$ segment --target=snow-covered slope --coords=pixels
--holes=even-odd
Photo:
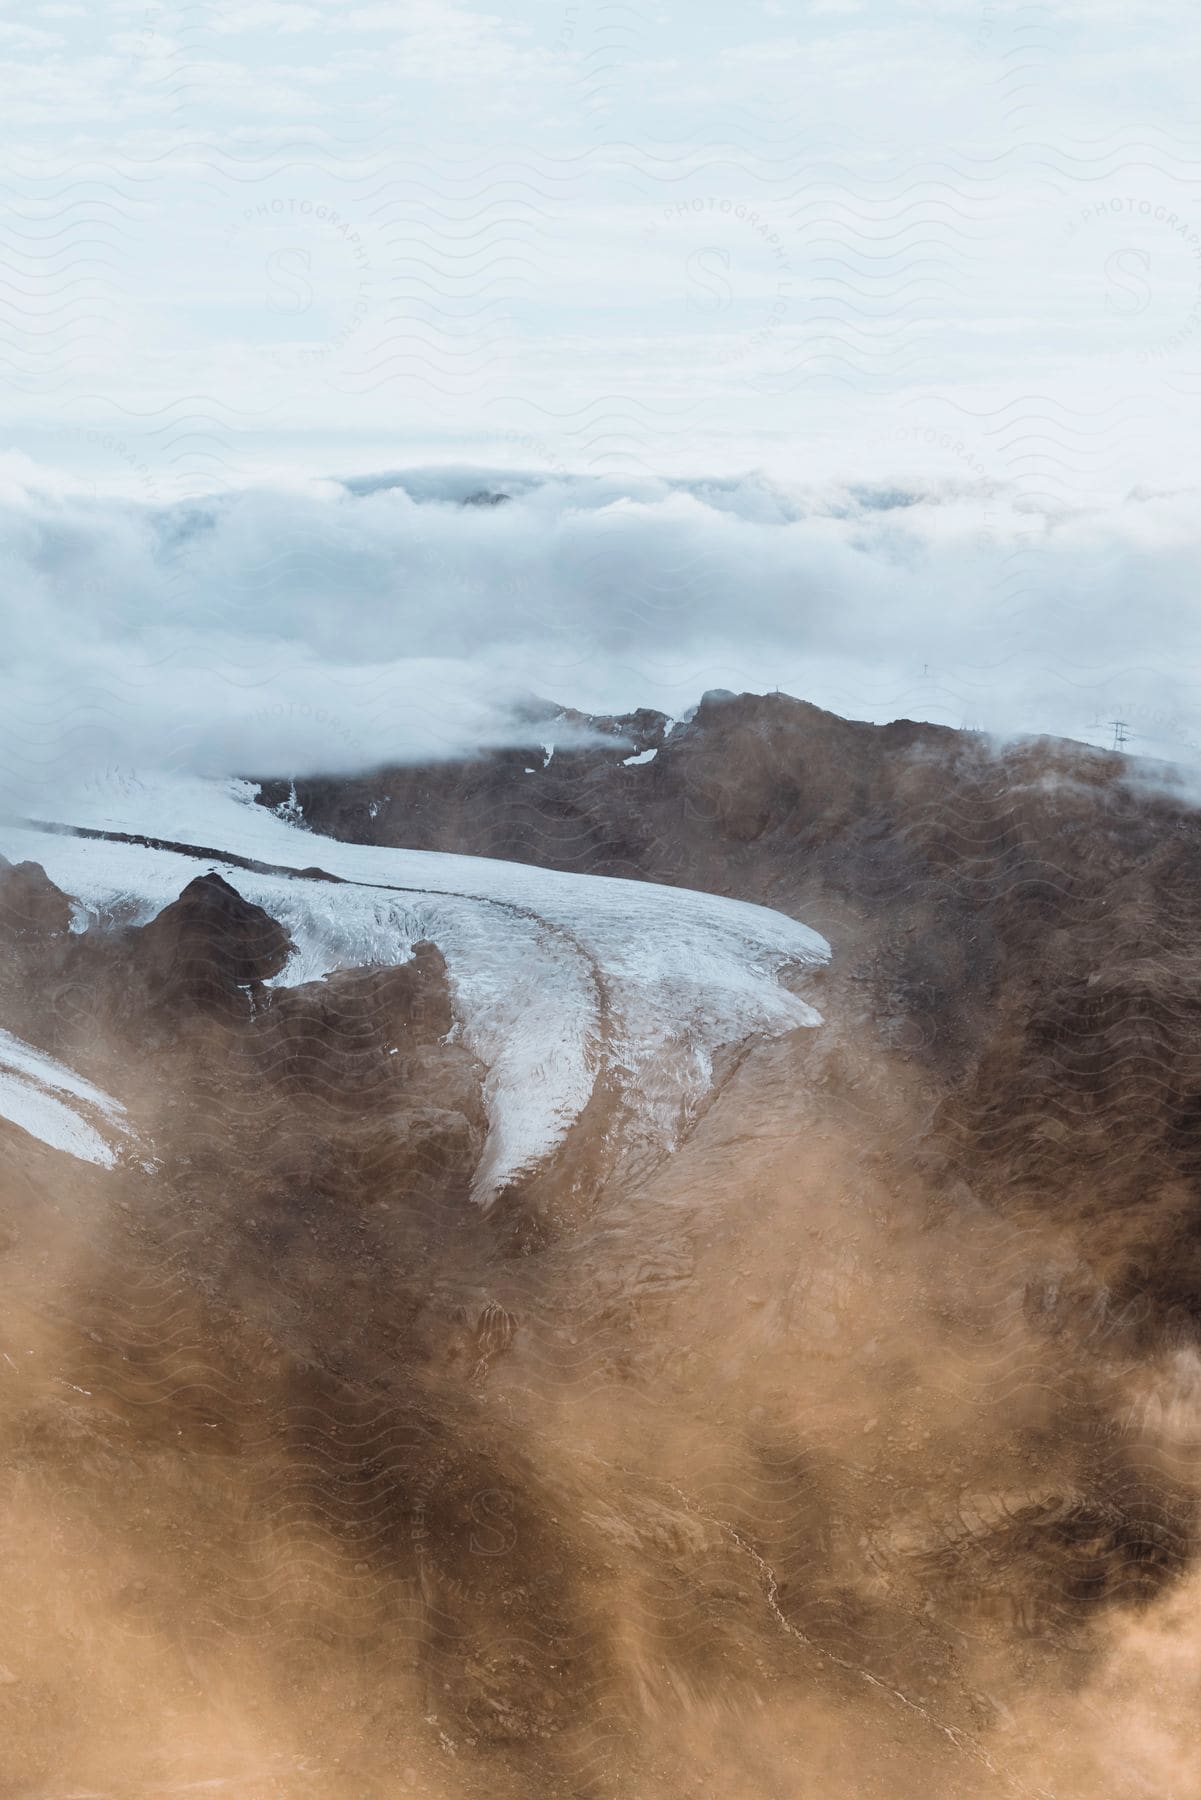
[[[447,961],[464,1037],[486,1066],[490,1135],[476,1192],[483,1201],[536,1164],[561,1140],[606,1074],[637,1134],[665,1148],[673,1142],[682,1120],[709,1087],[715,1050],[755,1032],[775,1033],[820,1023],[817,1012],[782,983],[783,974],[827,961],[829,946],[811,929],[769,909],[688,890],[550,871],[487,859],[356,845],[317,836],[253,803],[256,789],[240,782],[208,783],[192,778],[110,776],[81,793],[53,824],[164,841],[206,851],[201,867],[214,868],[287,927],[298,948],[278,982],[294,985],[342,966],[397,963],[423,938],[436,941]],[[146,921],[172,900],[200,870],[195,857],[179,850],[40,829],[29,823],[0,825],[0,851],[13,859],[33,859],[94,918]],[[272,867],[246,870],[237,858]]]
[[[0,1030],[0,1116],[44,1143],[80,1159],[110,1167],[116,1160],[116,1146],[127,1132],[121,1103],[61,1064],[8,1032]]]

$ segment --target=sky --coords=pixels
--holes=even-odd
[[[326,605],[356,614],[338,479],[451,466],[545,477],[544,505],[522,501],[530,585],[557,569],[577,636],[571,681],[511,590],[493,595],[493,626],[396,543],[387,614],[438,662],[473,667],[444,703],[471,712],[495,675],[576,704],[678,704],[694,674],[733,687],[771,675],[856,716],[920,715],[1104,739],[1126,713],[1132,747],[1174,756],[1201,736],[1189,696],[1197,673],[1188,592],[1201,368],[1201,147],[1193,88],[1201,28],[1195,9],[1155,0],[1136,15],[1112,3],[784,4],[524,4],[501,15],[451,4],[49,2],[0,14],[5,109],[0,338],[10,610],[42,594],[54,529],[96,528],[108,554],[137,529],[155,542],[213,493],[255,494],[254,518],[333,530],[347,576],[317,583]],[[668,672],[655,634],[633,630],[622,596],[562,559],[583,535],[568,495],[601,492],[639,516],[638,554],[696,564],[712,555],[713,512],[695,493],[731,481],[753,513],[769,493],[806,516],[871,490],[874,525],[855,607],[859,648],[842,643],[795,518],[754,526],[794,583],[746,637],[734,571],[680,589]],[[277,668],[320,657],[305,580],[271,606]],[[87,629],[115,660],[147,622],[127,595]],[[204,618],[173,614],[191,656],[217,668],[238,655],[228,634],[204,651]],[[30,642],[26,672],[51,697],[71,660]],[[391,490],[398,531],[432,519]],[[621,655],[596,650],[624,617]],[[904,520],[889,494],[923,498]]]

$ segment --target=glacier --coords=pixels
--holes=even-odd
[[[145,923],[173,900],[196,874],[211,868],[285,925],[297,948],[273,986],[311,981],[340,968],[397,964],[424,938],[436,943],[444,956],[463,1039],[484,1066],[489,1133],[475,1187],[481,1205],[543,1162],[563,1140],[604,1075],[642,1141],[668,1151],[711,1086],[714,1056],[723,1045],[821,1024],[820,1013],[794,990],[795,980],[829,960],[830,945],[808,926],[772,909],[697,891],[617,878],[567,873],[480,857],[360,845],[321,837],[256,803],[257,786],[246,781],[109,771],[75,790],[59,818],[46,808],[23,820],[0,824],[0,852],[14,860],[36,860],[81,909],[78,924]]]

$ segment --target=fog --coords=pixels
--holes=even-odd
[[[1003,733],[1045,732],[1111,743],[1117,719],[1129,750],[1189,763],[1201,738],[1194,677],[1201,662],[1201,623],[1192,600],[1198,529],[1192,493],[1135,493],[1107,512],[1036,510],[999,485],[790,488],[751,474],[741,480],[635,481],[479,468],[414,471],[345,483],[325,478],[164,505],[85,492],[10,460],[0,498],[0,530],[6,573],[0,612],[8,655],[0,689],[0,762],[10,789],[61,791],[83,765],[176,766],[207,773],[299,774],[468,755],[484,746],[543,741],[545,714],[559,704],[601,713],[649,705],[679,717],[710,687],[760,691],[778,687],[844,715],[882,721],[903,715]]]

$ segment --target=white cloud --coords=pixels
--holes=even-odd
[[[141,494],[193,491],[283,465],[311,472],[444,455],[528,455],[552,468],[707,472],[761,466],[786,477],[1008,483],[1025,502],[1097,511],[1137,481],[1168,486],[1201,457],[1201,309],[1193,244],[1199,169],[1190,78],[1201,18],[1173,0],[1154,0],[1151,34],[1110,0],[1046,10],[1015,0],[881,0],[849,17],[841,0],[798,6],[580,7],[544,0],[515,12],[446,0],[262,0],[174,9],[156,0],[63,1],[11,23],[0,40],[6,108],[6,210],[0,222],[0,357],[10,443],[111,481],[137,470]],[[358,247],[281,222],[278,210],[307,204],[348,221]],[[1125,195],[1148,211],[1081,220],[1084,210]]]
[[[41,30],[35,27],[0,21],[0,46],[38,50],[61,47],[65,40],[60,33]]]
[[[1167,757],[1201,756],[1201,620],[1191,602],[1199,535],[1193,493],[1134,499],[1110,514],[1032,515],[1007,494],[953,485],[906,492],[791,489],[757,479],[678,483],[576,480],[480,470],[418,470],[350,493],[334,482],[252,490],[161,509],[38,488],[17,467],[0,495],[0,546],[9,574],[0,608],[8,668],[0,688],[0,760],[17,792],[100,760],[280,774],[449,755],[522,736],[512,709],[530,695],[599,711],[651,704],[678,714],[708,687],[786,690],[853,717],[920,716],[1000,731],[1041,730],[1108,741],[1113,717],[1126,718],[1132,749]],[[460,503],[489,482],[514,496],[495,508]]]
[[[332,23],[329,15],[316,7],[294,3],[290,0],[243,0],[237,7],[219,13],[213,18],[212,29],[218,35],[237,35],[260,31],[275,31],[291,34],[328,28]]]

